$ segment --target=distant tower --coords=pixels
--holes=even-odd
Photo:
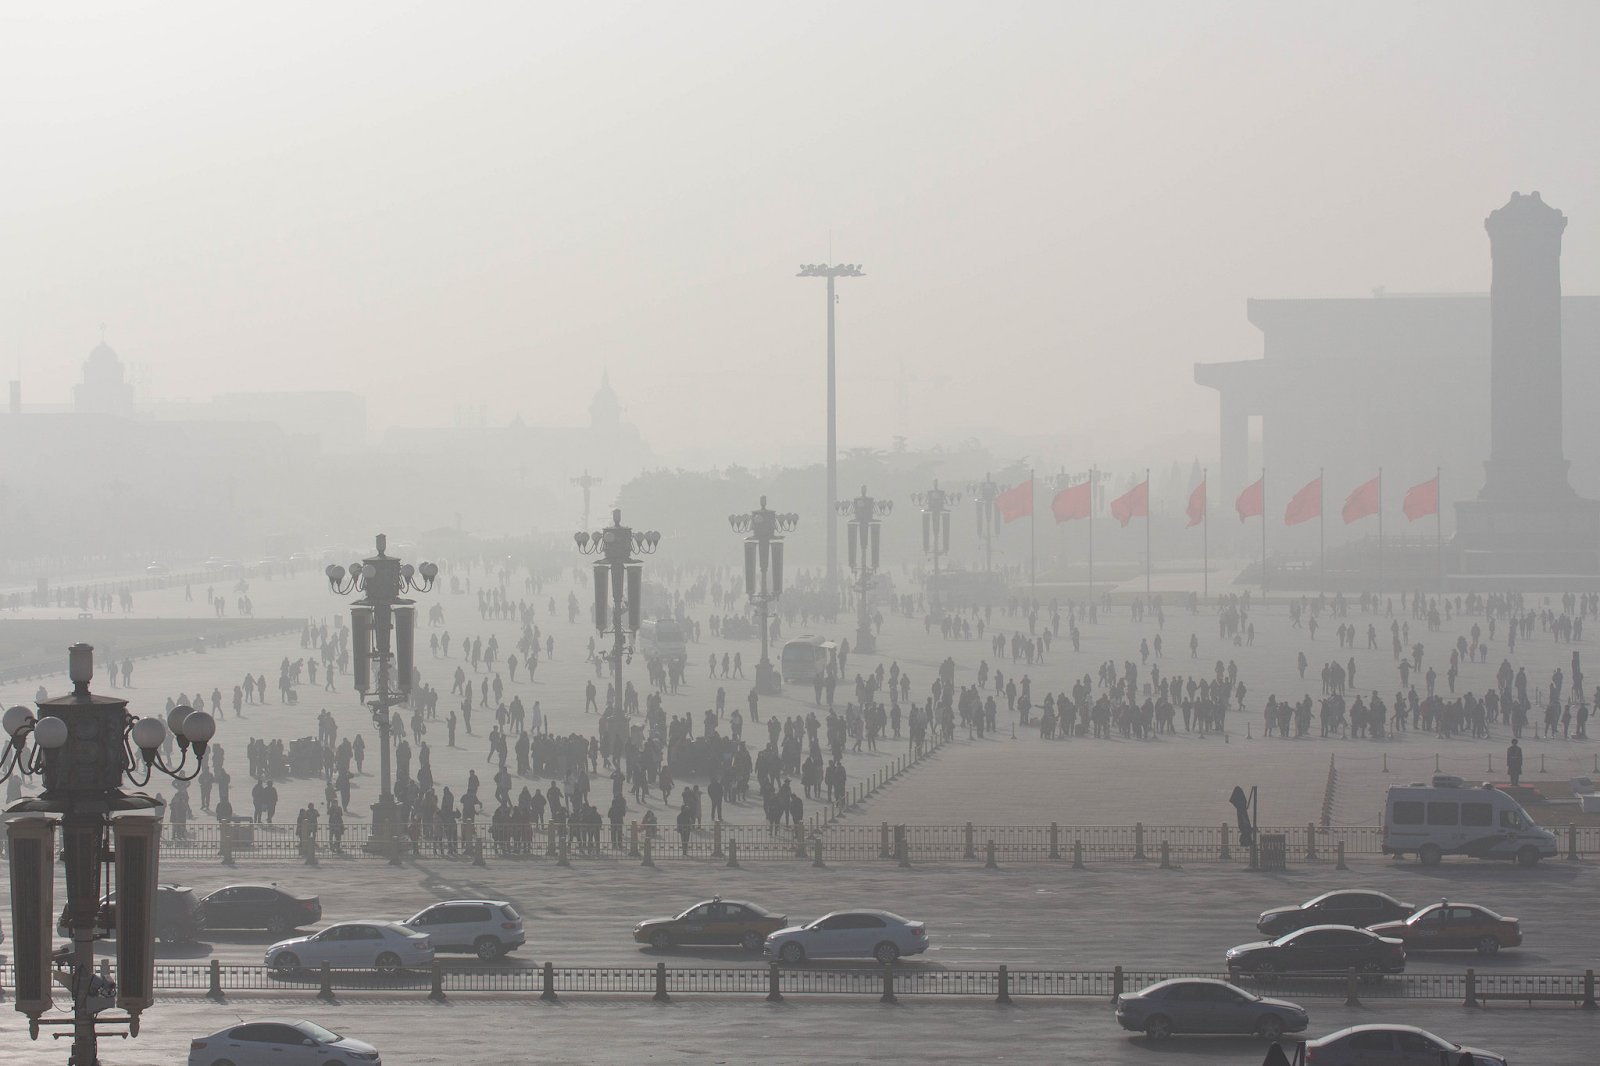
[[[75,405],[78,413],[105,414],[126,416],[133,412],[134,386],[127,380],[123,363],[114,350],[103,339],[92,351],[83,365],[83,382],[75,387]]]
[[[1492,272],[1491,291],[1490,456],[1485,465],[1485,483],[1476,500],[1456,504],[1461,570],[1472,575],[1567,575],[1600,573],[1600,502],[1579,498],[1568,481],[1562,434],[1561,239],[1568,219],[1534,192],[1528,195],[1513,193],[1507,204],[1491,213],[1484,223],[1491,242]]]
[[[613,431],[621,425],[622,407],[615,392],[610,385],[607,371],[603,371],[601,384],[590,404],[591,429],[599,431]]]

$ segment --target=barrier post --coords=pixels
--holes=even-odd
[[[1224,862],[1231,861],[1231,856],[1229,842],[1229,827],[1227,823],[1222,823],[1221,826],[1219,860]]]
[[[555,823],[553,820],[546,826],[547,845],[545,853],[547,857],[557,855],[557,832]]]
[[[892,1004],[897,1002],[894,986],[894,969],[892,965],[883,965],[883,989],[879,1003]]]
[[[1135,852],[1133,858],[1137,861],[1145,860],[1147,857],[1144,850],[1144,827],[1141,821],[1135,825]]]
[[[731,838],[727,847],[727,855],[726,868],[735,869],[741,868],[737,856],[737,841]]]
[[[1171,869],[1172,865],[1170,859],[1169,842],[1163,839],[1159,844],[1160,862],[1160,869]]]
[[[474,867],[486,868],[483,840],[481,836],[475,836],[474,841],[473,854],[474,852],[473,863]],[[565,844],[563,841],[563,861],[565,858]]]
[[[654,863],[652,855],[652,841],[650,837],[646,836],[643,843],[643,849],[641,867],[654,868],[656,864]]]
[[[220,961],[214,958],[210,960],[209,971],[209,988],[206,997],[216,1002],[222,1002],[225,997],[222,989]]]
[[[1123,968],[1120,964],[1114,967],[1113,976],[1113,1002],[1124,992],[1124,977]]]
[[[808,858],[806,843],[805,830],[803,824],[795,827],[796,838],[795,849],[795,857],[801,859]]]
[[[823,843],[820,835],[814,839],[813,846],[813,855],[812,868],[825,868],[825,864],[823,860]]]
[[[320,987],[316,997],[327,1002],[333,1002],[334,994],[331,982],[330,964],[325,959],[321,965],[320,978]]]
[[[998,991],[996,1003],[1000,1005],[1011,1005],[1012,1001],[1009,991],[1009,976],[1008,967],[1002,963],[998,970]]]
[[[563,832],[560,836],[559,843],[559,850],[558,859],[556,865],[559,867],[570,868],[568,833]]]
[[[222,866],[231,867],[235,865],[232,844],[232,825],[228,822],[218,822]]]
[[[431,989],[429,995],[430,1000],[441,1003],[446,997],[443,989],[442,970],[441,964],[436,958],[432,964],[431,977]]]
[[[1567,832],[1567,853],[1566,858],[1570,861],[1577,861],[1579,857],[1578,853],[1577,834],[1577,828],[1575,824],[1568,823]]]
[[[1059,861],[1061,857],[1059,849],[1059,827],[1057,823],[1052,822],[1049,829],[1049,840],[1050,844],[1049,859]]]
[[[1346,1000],[1344,1004],[1348,1007],[1357,1007],[1361,1005],[1358,994],[1358,978],[1356,969],[1352,967],[1347,969],[1345,981]]]
[[[711,854],[711,858],[719,858],[723,857],[722,840],[722,822],[719,820],[713,822],[713,848]]]
[[[993,839],[989,838],[986,842],[986,855],[985,868],[990,869],[998,869],[996,858],[995,844]]]
[[[1389,769],[1387,765],[1387,753],[1383,753],[1382,758],[1382,773],[1386,774],[1389,773]]]
[[[1307,826],[1306,843],[1306,860],[1313,861],[1317,859],[1315,836],[1315,824],[1308,822]]]
[[[769,990],[766,998],[766,1002],[783,1002],[783,997],[780,987],[780,968],[778,962],[774,961],[769,964]]]
[[[629,857],[637,858],[640,856],[639,833],[639,824],[636,820],[631,823],[630,832],[630,845],[628,853]]]
[[[669,1002],[670,998],[667,991],[667,979],[666,966],[664,962],[657,962],[655,976],[655,992],[653,998],[654,1002]]]
[[[1345,858],[1345,841],[1339,840],[1336,846],[1336,869],[1342,871],[1349,870]]]
[[[968,860],[972,860],[976,858],[974,839],[974,828],[973,823],[969,821],[965,824],[964,835],[964,840],[965,844],[963,857]]]
[[[906,837],[903,834],[898,837],[896,845],[898,856],[898,868],[907,869],[911,868],[911,863],[909,859],[909,845]]]
[[[1584,977],[1584,996],[1581,1007],[1592,1010],[1597,1008],[1595,992],[1595,973],[1593,969],[1586,969]]]
[[[1075,869],[1084,869],[1083,846],[1081,839],[1075,839],[1073,847],[1073,860],[1072,867]]]
[[[1466,972],[1465,993],[1465,999],[1464,1006],[1468,1008],[1477,1008],[1479,1005],[1476,994],[1476,976],[1474,968],[1468,968]]]
[[[890,857],[889,834],[889,824],[885,821],[880,824],[880,859],[886,859]]]
[[[547,960],[542,966],[542,988],[539,1000],[546,1002],[554,1002],[558,999],[555,986],[553,962]]]

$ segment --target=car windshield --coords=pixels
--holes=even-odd
[[[320,1044],[334,1043],[342,1039],[340,1035],[309,1021],[301,1021],[295,1024],[294,1028]]]

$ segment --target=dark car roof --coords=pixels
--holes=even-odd
[[[1379,897],[1399,906],[1407,906],[1403,902],[1384,892],[1378,890],[1355,888],[1357,889],[1338,889],[1325,892],[1305,901],[1301,906],[1307,906],[1332,896],[1343,895],[1362,895]]]

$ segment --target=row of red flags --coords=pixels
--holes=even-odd
[[[1059,491],[1052,500],[1052,512],[1057,523],[1092,517],[1091,481],[1085,480]],[[1320,474],[1291,497],[1285,512],[1285,524],[1292,526],[1321,516],[1322,509],[1322,478]],[[1381,475],[1354,489],[1346,499],[1340,514],[1346,524],[1379,513]],[[1403,511],[1409,521],[1438,513],[1439,475],[1413,486],[1404,494]],[[1007,523],[1033,514],[1034,485],[1032,478],[996,496],[995,503],[1003,520]],[[1135,517],[1149,518],[1149,478],[1110,502],[1110,512],[1124,528]],[[1240,520],[1264,515],[1264,476],[1241,492],[1235,504]],[[1185,511],[1191,528],[1205,519],[1207,482],[1203,481],[1192,491]]]

